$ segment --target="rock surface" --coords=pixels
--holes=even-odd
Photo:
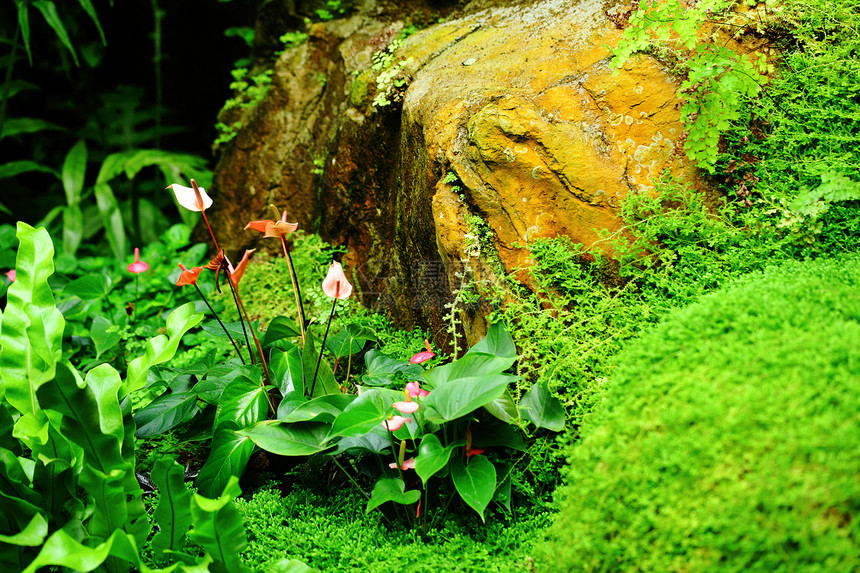
[[[511,2],[486,0],[470,3],[447,19],[409,35],[382,69],[371,69],[403,29],[403,18],[430,19],[434,11],[422,2],[402,2],[394,9],[366,1],[351,17],[310,26],[308,42],[282,53],[275,66],[271,91],[257,107],[246,111],[238,138],[227,146],[215,174],[213,221],[223,242],[238,250],[259,238],[241,230],[249,219],[270,218],[269,203],[288,209],[290,219],[349,249],[343,263],[353,271],[363,302],[385,309],[395,320],[429,328],[440,345],[449,342],[444,317],[457,289],[475,281],[479,296],[500,271],[510,272],[529,263],[529,243],[536,238],[564,234],[587,246],[598,240],[598,231],[616,232],[622,226],[615,211],[631,189],[653,188],[657,176],[667,169],[677,178],[695,183],[695,170],[674,146],[682,131],[675,79],[652,58],[640,55],[617,73],[609,67],[610,50],[621,35],[612,15],[627,8],[606,2],[558,0]],[[471,302],[463,316],[468,343],[483,335],[482,312]],[[391,81],[379,81],[387,71]]]

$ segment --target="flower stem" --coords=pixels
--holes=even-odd
[[[237,302],[237,306],[240,308],[249,329],[257,350],[259,359],[259,364],[262,369],[266,379],[266,385],[271,386],[271,381],[267,366],[259,339],[256,335],[247,312],[242,301],[236,286],[228,276],[228,280]],[[268,390],[264,392],[272,415],[274,416],[277,411]]]
[[[300,329],[303,345],[304,346],[306,340],[305,336],[305,323],[303,306],[301,300],[297,277],[294,270],[290,254],[287,248],[285,238],[281,235],[281,241],[284,254],[288,264],[288,268],[295,297]]]
[[[238,299],[238,294],[233,284],[228,275],[227,276],[227,282],[231,289],[231,292],[239,314],[240,322],[248,351],[250,360],[252,364],[257,364],[251,347],[244,321],[242,318],[242,313],[243,307],[239,298]]]
[[[218,315],[214,310],[195,281],[193,284],[197,290],[201,297],[204,302],[215,317],[219,324],[222,328],[234,347],[236,351],[238,356],[244,365],[245,363],[244,359],[235,341],[232,337],[224,324]]]
[[[334,316],[340,288],[340,283],[339,280],[336,284],[334,301],[321,346],[319,355],[313,378],[309,397],[313,399],[313,394],[318,373],[323,353],[325,348],[325,344],[332,320]]]

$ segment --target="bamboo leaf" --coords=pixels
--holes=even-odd
[[[34,0],[33,4],[42,14],[48,24],[55,32],[61,43],[68,49],[72,56],[76,66],[79,66],[79,61],[76,54],[64,25],[57,12],[55,4],[49,0]]]

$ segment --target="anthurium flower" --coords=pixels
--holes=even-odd
[[[245,228],[263,232],[266,238],[272,237],[279,238],[286,237],[297,229],[299,223],[288,223],[286,220],[287,212],[284,210],[279,221],[267,220],[252,221],[247,224]]]
[[[183,286],[189,284],[195,284],[200,274],[205,267],[194,267],[190,270],[185,267],[182,263],[179,263],[179,267],[183,270],[177,282],[177,286]]]
[[[213,203],[212,199],[207,195],[202,187],[198,187],[195,181],[191,178],[192,187],[187,187],[177,184],[170,184],[167,188],[172,190],[178,203],[185,208],[192,211],[203,211],[209,208]]]
[[[417,402],[405,401],[399,401],[393,403],[394,408],[405,414],[410,414],[415,412],[419,409],[419,405]]]
[[[233,284],[237,286],[244,273],[250,254],[256,250],[254,249],[246,249],[240,262],[235,266],[235,269],[228,259],[228,270],[230,279]]]
[[[327,296],[338,299],[346,299],[352,294],[352,286],[347,280],[343,271],[341,264],[333,261],[328,271],[327,275],[322,284],[322,289]]]
[[[421,389],[419,382],[415,381],[406,384],[405,390],[408,392],[411,397],[417,397],[422,398],[428,395],[429,391]]]
[[[140,260],[140,254],[139,248],[134,248],[134,254],[135,258],[134,262],[127,266],[127,270],[132,273],[138,274],[146,271],[150,269],[149,264]]]
[[[411,418],[406,418],[398,415],[394,415],[389,418],[383,421],[382,424],[386,429],[393,432],[401,428],[404,423],[411,423]]]
[[[16,278],[16,271],[17,270],[14,269],[10,270],[5,273],[10,282],[14,282]]]
[[[469,457],[477,455],[484,453],[485,449],[468,449],[470,450],[466,451],[466,456]]]
[[[430,342],[426,339],[425,340],[426,351],[419,352],[410,358],[410,363],[415,364],[420,364],[429,360],[437,355],[431,350]]]
[[[409,458],[411,459],[404,460],[400,468],[403,470],[415,469],[415,458]],[[389,463],[389,467],[392,469],[397,469],[397,462]]]

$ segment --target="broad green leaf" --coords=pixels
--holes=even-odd
[[[99,429],[103,434],[114,437],[121,443],[124,438],[123,414],[118,399],[118,392],[122,384],[119,373],[111,366],[107,364],[101,364],[87,372],[85,380],[87,387],[91,390],[96,403],[98,414]]]
[[[335,357],[342,358],[359,352],[364,346],[367,341],[376,341],[377,339],[374,333],[368,329],[360,325],[351,323],[335,335],[329,338],[326,343],[326,346],[332,353]]]
[[[22,531],[17,534],[8,536],[4,535],[0,535],[0,542],[20,546],[28,546],[35,547],[43,544],[48,533],[48,524],[46,519],[41,513],[37,513],[32,518],[28,524]]]
[[[62,212],[63,220],[63,229],[62,233],[63,239],[63,248],[64,254],[70,255],[74,255],[83,237],[83,215],[78,204],[63,208]]]
[[[420,499],[420,490],[415,490],[405,491],[405,484],[402,479],[396,478],[384,478],[377,481],[373,489],[366,508],[366,514],[386,502],[390,501],[401,504],[407,505],[415,503]]]
[[[332,370],[324,356],[321,361],[315,347],[315,337],[309,333],[306,336],[305,347],[301,350],[305,385],[308,394],[314,394],[310,397],[333,394],[342,394],[341,390],[335,378]],[[316,383],[312,382],[316,371]]]
[[[31,487],[31,482],[20,460],[12,451],[5,449],[0,449],[0,510],[2,514],[0,521],[5,522],[4,527],[8,530],[20,531],[24,530],[35,515],[43,513],[42,500],[41,495]]]
[[[492,463],[483,455],[478,455],[469,459],[467,466],[458,458],[453,458],[451,462],[451,475],[455,488],[463,500],[481,516],[482,521],[485,521],[484,512],[494,495],[496,484],[496,470]]]
[[[264,573],[316,573],[318,570],[312,568],[306,564],[298,560],[284,558],[273,564],[267,565],[263,572]]]
[[[284,456],[302,456],[311,455],[325,450],[329,447],[323,444],[329,424],[317,423],[304,423],[288,424],[271,420],[261,422],[253,426],[237,431],[238,435],[250,438],[258,446],[265,451]]]
[[[271,321],[267,328],[261,343],[263,347],[267,347],[276,341],[285,338],[299,335],[300,333],[294,322],[289,317],[283,316],[278,316]]]
[[[526,451],[527,449],[523,440],[523,435],[517,426],[494,419],[491,419],[471,426],[472,434],[472,448],[504,447],[520,451]]]
[[[455,447],[462,446],[465,442],[461,440],[452,443],[447,446],[443,446],[436,435],[433,434],[424,436],[420,443],[419,449],[419,453],[415,461],[415,471],[425,484],[429,478],[446,466]]]
[[[224,326],[234,340],[239,344],[241,348],[244,343],[246,333],[250,338],[250,334],[247,329],[247,325],[242,321],[236,321],[234,322],[224,323]],[[202,329],[209,334],[213,336],[226,339],[227,335],[221,325],[217,320],[210,320],[202,325]]]
[[[34,133],[45,130],[63,130],[61,126],[40,119],[32,118],[9,118],[4,121],[2,129],[2,133],[0,133],[0,139],[11,136],[30,133]]]
[[[99,273],[95,274],[88,274],[72,281],[65,286],[62,293],[69,296],[76,296],[84,300],[96,300],[105,296],[110,292],[111,286],[111,282],[109,278],[102,274]]]
[[[125,560],[132,560],[132,564],[141,567],[133,538],[122,531],[116,531],[104,542],[95,547],[91,547],[84,545],[73,538],[62,529],[53,533],[46,541],[38,555],[22,573],[35,573],[46,566],[59,566],[82,572],[96,571],[111,555]]]
[[[191,495],[184,483],[184,471],[183,467],[170,458],[161,458],[154,464],[151,474],[152,479],[159,491],[159,497],[154,516],[160,530],[152,540],[152,547],[157,557],[166,558],[165,551],[178,551],[183,549],[185,545],[185,536],[192,522],[191,509]]]
[[[511,394],[509,389],[506,389],[500,397],[484,405],[484,408],[492,415],[503,422],[511,424],[516,424],[518,420],[518,413],[517,406]]]
[[[201,411],[197,403],[197,394],[193,392],[168,393],[158,397],[145,407],[135,413],[134,418],[137,429],[134,436],[141,437],[147,437],[159,434],[188,421]]]
[[[99,212],[105,232],[107,238],[115,259],[122,260],[125,258],[126,250],[126,239],[125,230],[120,209],[117,201],[110,186],[105,183],[97,183],[93,188]]]
[[[18,440],[14,438],[13,433],[15,422],[9,409],[6,404],[0,401],[0,448],[5,448],[9,450],[17,456],[21,454],[21,445]]]
[[[54,377],[56,363],[62,354],[62,336],[65,324],[63,316],[55,307],[53,294],[46,280],[54,273],[52,243],[46,229],[34,229],[24,223],[18,223],[17,234],[20,242],[16,262],[17,275],[7,292],[7,303],[0,333],[0,397],[5,396],[9,403],[21,413],[34,412],[39,409],[34,393],[41,385]]]
[[[282,418],[278,417],[280,422],[300,422],[304,421],[331,422],[356,398],[354,395],[334,394],[319,397],[301,404],[293,409],[286,415]]]
[[[103,353],[117,345],[121,339],[119,328],[112,324],[108,319],[101,315],[97,315],[93,320],[90,330],[90,335],[94,342],[97,354],[97,360]]]
[[[54,31],[57,37],[64,46],[68,49],[72,56],[76,66],[80,65],[76,54],[64,25],[57,11],[55,4],[49,0],[34,0],[32,3],[42,14],[48,24]]]
[[[122,414],[115,398],[110,402],[112,387],[118,389],[119,385],[109,379],[96,383],[100,377],[95,376],[93,386],[85,385],[80,388],[77,374],[63,362],[57,364],[56,377],[38,390],[39,403],[45,408],[54,410],[62,414],[61,432],[84,451],[83,468],[78,482],[89,494],[94,507],[93,514],[89,522],[89,531],[95,536],[107,539],[116,529],[123,529],[134,536],[140,545],[144,542],[148,533],[148,522],[139,485],[134,475],[134,468],[122,455],[122,439],[117,436],[120,431],[116,427]],[[103,415],[109,418],[104,422],[100,421]]]
[[[276,419],[280,421],[287,417],[290,413],[304,403],[308,402],[308,399],[299,392],[291,391],[284,395],[283,396],[278,406],[276,417]]]
[[[242,429],[265,419],[268,406],[265,391],[261,385],[242,376],[236,379],[227,386],[219,400],[214,427],[216,432],[221,428]]]
[[[351,437],[345,437],[338,440],[335,449],[327,454],[334,455],[352,450],[359,451],[364,451],[379,454],[386,450],[390,450],[391,444],[391,439],[387,430],[386,431],[381,425],[362,435]]]
[[[402,378],[417,378],[423,373],[424,369],[419,365],[411,364],[407,361],[394,359],[379,352],[372,348],[365,356],[366,372],[362,377],[363,382],[368,385],[379,386],[388,385],[396,381],[399,375]]]
[[[565,423],[565,413],[560,401],[548,390],[548,383],[535,383],[526,393],[520,402],[519,410],[523,418],[533,423],[538,427],[542,427],[557,432],[563,431]]]
[[[199,473],[196,482],[199,491],[204,495],[211,496],[224,489],[232,477],[240,477],[244,472],[248,461],[254,449],[254,443],[249,437],[236,434],[233,430],[224,428],[215,432],[209,456]]]
[[[280,343],[287,346],[287,349],[275,347],[270,350],[269,359],[269,366],[272,372],[272,381],[278,388],[283,396],[293,392],[304,394],[303,362],[300,349],[291,343]]]
[[[516,376],[501,374],[498,368],[506,368],[505,363],[506,359],[498,359],[493,355],[477,353],[468,355],[450,364],[433,368],[425,372],[425,377],[434,382],[437,387],[433,390],[423,400],[428,409],[427,418],[432,421],[450,421],[461,417],[501,397],[509,384],[519,378]]]
[[[515,359],[517,355],[516,347],[503,322],[499,321],[490,325],[487,335],[470,349],[468,353],[486,353],[495,355],[504,358]]]
[[[171,359],[176,352],[182,336],[191,328],[197,325],[203,318],[202,314],[195,312],[195,303],[189,302],[177,308],[167,318],[167,336],[163,335],[156,336],[148,341],[146,350],[144,355],[133,360],[129,363],[126,381],[120,395],[121,398],[145,385],[147,373],[151,367]]]
[[[0,165],[0,179],[13,177],[23,173],[33,172],[35,171],[40,172],[49,173],[59,178],[59,173],[54,169],[30,160],[21,160],[7,163]]]
[[[359,436],[381,425],[388,414],[392,403],[402,396],[399,392],[384,389],[372,388],[363,393],[357,398],[335,419],[329,434],[329,439],[338,436]]]
[[[239,557],[247,543],[242,514],[238,510],[233,502],[241,493],[237,477],[231,477],[222,489],[223,493],[216,499],[207,499],[199,494],[194,494],[191,511],[194,526],[188,536],[206,551],[229,572],[239,572],[244,570]]]
[[[68,206],[72,206],[76,205],[80,202],[84,184],[87,159],[87,148],[84,140],[80,139],[72,148],[66,156],[62,168],[62,180]]]

